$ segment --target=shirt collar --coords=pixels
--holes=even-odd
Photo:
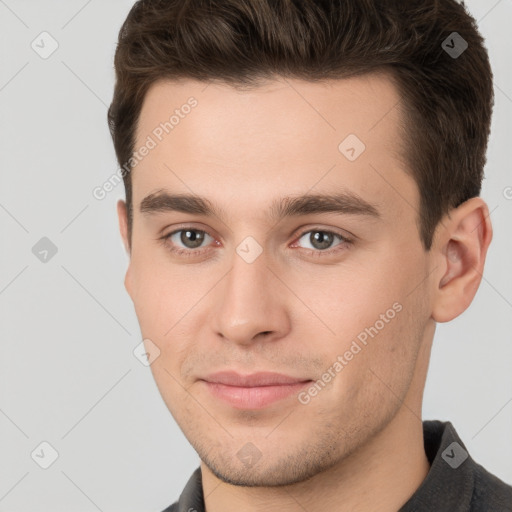
[[[468,454],[465,446],[459,437],[451,422],[442,422],[435,420],[423,421],[424,443],[425,452],[430,463],[431,467],[425,479],[413,495],[398,512],[413,512],[419,510],[434,510],[438,511],[447,510],[454,512],[467,512],[470,508],[474,484],[474,471],[475,463]]]

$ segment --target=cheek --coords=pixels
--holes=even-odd
[[[184,309],[187,303],[187,291],[191,288],[184,286],[179,277],[171,272],[172,268],[169,264],[165,265],[156,258],[151,257],[150,252],[133,255],[131,265],[132,297],[137,316],[144,335],[148,337],[154,336],[158,338],[164,336],[178,321],[185,313]]]
[[[174,388],[175,382],[167,372],[181,382],[180,369],[189,352],[195,348],[195,341],[199,338],[198,329],[204,324],[196,317],[199,310],[197,304],[205,292],[202,286],[197,286],[198,280],[190,279],[169,266],[159,266],[154,263],[139,267],[140,272],[134,274],[134,289],[133,302],[143,338],[148,338],[160,348],[160,357],[150,366],[160,387],[160,382],[165,383],[165,387]]]
[[[318,327],[325,331],[326,338],[331,339],[334,349],[340,340],[351,340],[361,334],[362,342],[366,338],[370,338],[372,333],[386,331],[391,323],[395,323],[398,316],[404,287],[400,280],[390,275],[383,266],[378,267],[374,265],[369,268],[340,268],[336,271],[307,277],[297,281],[301,296],[310,309],[318,318]]]
[[[161,339],[172,325],[171,323],[173,319],[163,313],[167,308],[168,297],[162,295],[161,283],[152,276],[144,278],[134,286],[134,293],[133,300],[136,313],[143,336],[153,339]]]
[[[318,393],[322,396],[317,403],[318,407],[340,418],[347,430],[358,429],[363,425],[370,428],[390,418],[401,405],[411,385],[415,367],[415,362],[421,336],[418,330],[413,328],[404,308],[381,329],[376,332],[369,329],[359,331],[368,335],[343,340],[338,346],[338,350],[332,352],[329,358],[330,364],[342,361],[343,368],[332,380],[332,386],[329,391]],[[359,340],[364,339],[364,343]]]
[[[377,271],[374,267],[371,273],[352,275],[340,280],[332,279],[322,294],[316,287],[317,293],[311,298],[319,304],[322,300],[321,318],[330,328],[332,332],[326,336],[323,343],[325,360],[328,365],[332,365],[341,358],[343,369],[336,372],[333,395],[358,403],[363,407],[365,402],[378,404],[379,399],[389,403],[397,400],[396,396],[404,397],[411,381],[428,313],[423,287],[419,287],[411,294],[413,278],[405,270],[399,275],[386,273],[381,266]]]

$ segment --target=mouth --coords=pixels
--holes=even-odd
[[[238,409],[261,409],[271,404],[297,394],[305,387],[311,383],[312,379],[297,378],[278,373],[262,372],[247,375],[243,375],[230,371],[225,371],[212,374],[200,380],[204,383],[210,393],[216,398]]]

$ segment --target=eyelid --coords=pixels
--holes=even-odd
[[[349,247],[353,245],[354,241],[353,237],[348,237],[344,234],[332,229],[328,229],[319,226],[306,229],[295,236],[294,240],[290,246],[294,248],[297,247],[301,248],[310,255],[316,257],[327,257],[336,255],[339,251],[346,251]],[[314,232],[320,232],[330,234],[340,239],[340,242],[332,247],[324,250],[305,248],[298,245],[298,241],[307,234]]]
[[[329,233],[340,237],[346,241],[354,241],[357,237],[349,232],[340,228],[326,227],[319,225],[314,225],[313,227],[299,228],[293,236],[295,240],[301,237],[310,232],[318,232]]]
[[[188,230],[193,231],[204,233],[209,236],[213,239],[213,244],[218,245],[217,241],[215,236],[206,229],[196,227],[188,224],[189,225],[181,225],[176,226],[173,230],[168,233],[162,235],[157,238],[165,247],[170,243],[170,238],[174,235],[180,232]],[[186,254],[192,256],[201,254],[205,251],[209,250],[209,248],[212,243],[210,245],[196,249],[190,249],[179,247],[175,247],[174,244],[170,251],[177,254]]]

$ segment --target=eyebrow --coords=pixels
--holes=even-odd
[[[290,217],[303,216],[312,214],[331,213],[357,215],[380,219],[381,215],[376,206],[366,201],[352,192],[345,191],[340,193],[330,194],[307,194],[299,196],[289,196],[274,200],[271,204],[269,210],[269,218],[275,221]],[[163,189],[146,196],[141,202],[140,210],[143,215],[151,215],[171,211],[215,217],[227,222],[228,216],[224,210],[212,204],[207,198],[195,195],[183,194],[171,194]]]

